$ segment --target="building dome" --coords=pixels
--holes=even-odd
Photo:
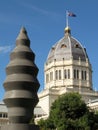
[[[95,98],[95,92],[93,91],[92,82],[92,67],[90,63],[87,55],[86,50],[79,41],[71,36],[71,29],[68,27],[65,28],[65,33],[64,37],[59,40],[56,44],[54,44],[52,48],[51,48],[47,58],[46,62],[44,66],[44,81],[45,85],[44,90],[40,93],[39,94],[39,102],[38,106],[41,106],[45,113],[47,113],[48,116],[49,114],[52,103],[61,95],[70,92],[76,92],[80,93],[83,98],[84,101],[85,99],[85,102],[88,102],[90,98],[91,100],[96,99],[97,95],[98,97],[97,93]]]
[[[54,60],[59,61],[63,59],[66,60],[71,60],[69,59],[77,60],[81,59],[82,61],[86,61],[86,60],[88,57],[86,51],[85,47],[84,49],[80,42],[71,36],[71,31],[69,27],[66,27],[65,30],[65,36],[62,38],[53,46],[52,47],[49,52],[47,59],[47,63],[49,63],[53,61]]]

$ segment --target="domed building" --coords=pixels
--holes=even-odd
[[[57,99],[59,95],[65,94],[67,92],[79,92],[82,96],[82,97],[85,101],[87,103],[91,100],[96,100],[94,99],[98,98],[98,92],[95,92],[92,87],[92,67],[88,56],[86,50],[78,40],[71,36],[71,29],[68,27],[66,27],[64,31],[65,31],[65,33],[63,37],[57,43],[52,46],[49,52],[44,68],[45,84],[44,90],[38,94],[39,98],[39,102],[38,104],[45,113],[43,117],[44,118],[49,116],[49,114],[50,108],[53,102]]]

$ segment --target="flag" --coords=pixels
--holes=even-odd
[[[75,17],[77,17],[75,16],[77,15],[72,12],[68,12],[68,16]]]

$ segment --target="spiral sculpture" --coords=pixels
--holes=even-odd
[[[6,68],[6,75],[7,75],[3,85],[5,90],[4,101],[8,109],[9,126],[11,124],[28,124],[32,118],[33,116],[33,111],[38,101],[38,99],[37,92],[40,85],[37,79],[38,69],[34,62],[35,60],[35,55],[31,49],[30,46],[30,41],[28,37],[26,29],[23,27],[22,27],[18,36],[16,40],[16,46],[10,55],[10,61]],[[13,130],[18,128],[12,128]],[[28,129],[26,128],[25,128],[26,130]]]

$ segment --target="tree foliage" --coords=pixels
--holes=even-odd
[[[82,99],[80,95],[77,93],[67,93],[61,96],[52,104],[49,118],[45,121],[44,120],[44,124],[45,128],[42,130],[56,129],[57,127],[57,130],[97,130],[96,128],[98,125],[98,114],[96,114],[92,111],[90,111],[88,107],[87,107],[85,103]]]

